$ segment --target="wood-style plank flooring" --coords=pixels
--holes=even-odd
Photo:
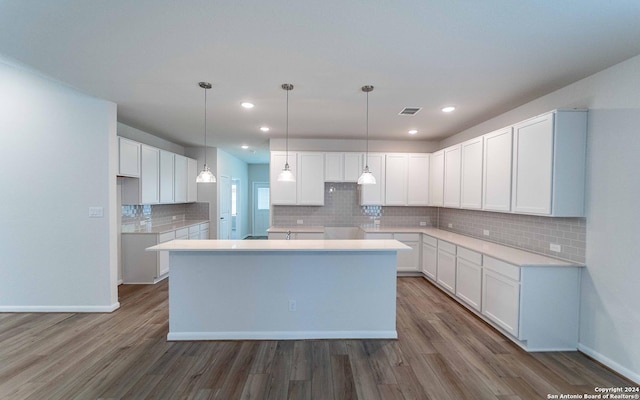
[[[206,342],[167,342],[168,320],[167,281],[154,285],[120,285],[121,309],[109,314],[58,313],[54,314],[20,313],[0,313],[0,399],[276,399],[339,399],[382,400],[405,399],[547,399],[548,394],[593,394],[595,387],[636,386],[577,352],[527,354],[422,278],[398,278],[397,313],[398,340],[234,341]]]

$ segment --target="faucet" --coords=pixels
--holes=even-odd
[[[286,234],[286,240],[290,240],[291,235],[291,231],[289,229]]]

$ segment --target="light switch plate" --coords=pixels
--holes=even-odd
[[[297,222],[298,225],[302,225],[303,224],[303,220],[302,219],[298,219]]]
[[[419,224],[419,226],[426,226],[426,222],[424,221],[420,221]]]
[[[557,244],[550,243],[550,251],[557,252],[561,252],[561,245]]]
[[[448,226],[448,228],[453,228],[453,224],[451,223],[449,223]]]
[[[92,206],[94,207],[89,207],[89,215],[87,215],[91,218],[100,218],[104,217],[104,211],[103,207],[102,207]]]
[[[490,231],[486,229],[483,230],[483,234],[484,236],[488,236],[490,235]]]
[[[374,220],[374,225],[380,225],[380,220]]]

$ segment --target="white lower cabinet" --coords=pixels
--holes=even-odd
[[[520,289],[519,272],[519,268],[495,259],[486,256],[483,271],[482,300],[482,314],[498,325],[507,332],[518,338],[519,324]]]
[[[412,251],[399,251],[397,254],[397,268],[398,272],[420,272],[420,234],[414,233],[398,233],[394,234],[394,239],[395,239],[412,248]]]
[[[157,272],[156,279],[160,278],[164,275],[168,274],[169,270],[169,251],[163,251],[159,252],[159,256]],[[175,239],[175,231],[170,231],[172,232],[167,232],[159,235],[158,243],[164,243]]]
[[[424,275],[432,280],[436,282],[437,276],[437,239],[423,234],[422,247],[422,271]]]
[[[455,294],[456,288],[456,246],[446,241],[438,240],[437,275],[437,283],[450,292]]]
[[[481,311],[482,283],[482,254],[457,246],[456,286],[456,295],[462,300],[477,311]]]

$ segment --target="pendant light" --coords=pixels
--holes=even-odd
[[[205,82],[199,82],[198,85],[204,89],[204,154],[204,166],[202,171],[198,175],[196,179],[196,183],[216,183],[216,178],[210,170],[207,164],[207,147],[206,143],[207,137],[207,90],[212,88],[211,83]]]
[[[290,169],[288,162],[288,133],[289,111],[289,91],[293,90],[294,86],[286,83],[281,85],[282,89],[287,92],[286,103],[286,155],[285,164],[283,169],[278,176],[277,181],[284,182],[295,182],[295,177],[293,173]]]
[[[376,180],[373,174],[370,172],[368,164],[368,155],[369,117],[369,93],[375,88],[370,85],[366,85],[360,89],[367,94],[366,121],[366,147],[365,166],[361,175],[358,179],[357,183],[361,185],[369,185],[376,184]]]

